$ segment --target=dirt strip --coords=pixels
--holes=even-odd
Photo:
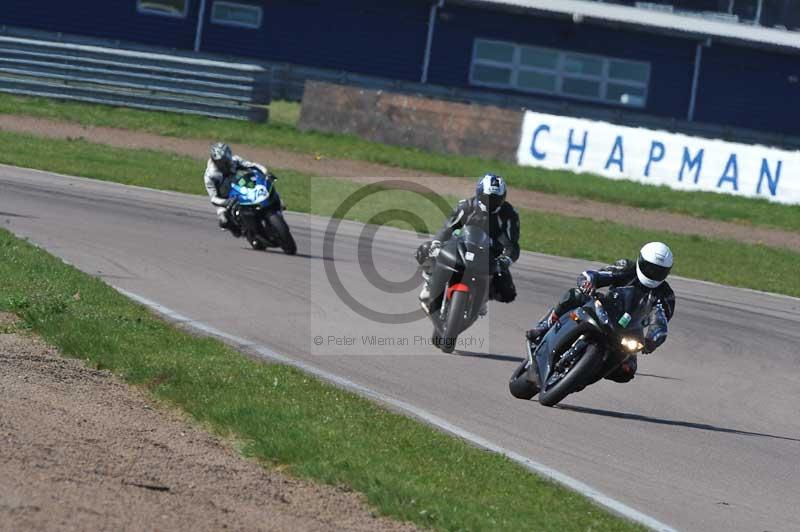
[[[142,392],[124,384],[107,372],[88,369],[82,362],[61,357],[57,351],[31,335],[13,331],[11,315],[0,314],[0,531],[57,530],[144,530],[196,531],[200,530],[409,531],[415,527],[374,516],[359,494],[297,480],[243,459],[231,447],[190,424],[177,413],[155,406]]]
[[[517,207],[538,211],[614,222],[644,229],[666,231],[682,234],[693,234],[785,248],[800,252],[800,233],[704,219],[683,215],[543,193],[515,188],[509,192],[509,200]],[[439,193],[466,197],[474,193],[473,180],[443,176],[360,161],[330,158],[262,147],[238,145],[234,149],[248,158],[279,168],[289,168],[302,172],[328,177],[342,178],[367,183],[396,177],[424,185]],[[165,151],[205,159],[209,143],[217,139],[184,139],[157,135],[144,132],[104,127],[91,127],[70,123],[13,115],[0,115],[0,130],[32,134],[50,138],[82,138],[88,141],[119,147]],[[202,165],[198,164],[198,181],[202,172]]]

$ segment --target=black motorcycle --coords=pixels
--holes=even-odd
[[[484,229],[475,225],[468,225],[453,233],[453,237],[443,245],[435,259],[431,273],[430,288],[432,294],[440,294],[430,302],[430,318],[434,327],[432,338],[433,343],[446,353],[451,353],[455,348],[458,336],[475,322],[479,316],[480,310],[487,301],[495,262],[492,257],[492,240]]]
[[[526,340],[528,358],[516,368],[510,379],[509,390],[514,397],[527,400],[539,393],[539,402],[546,406],[553,406],[570,394],[579,391],[615,371],[625,360],[644,349],[645,329],[649,324],[650,312],[655,301],[651,293],[636,286],[610,288],[606,294],[598,293],[582,306],[563,315],[535,346]]]
[[[275,177],[271,175],[266,176],[257,169],[249,169],[246,173],[234,177],[228,197],[237,199],[231,210],[232,221],[240,230],[254,249],[263,250],[269,247],[280,247],[287,255],[294,255],[297,251],[296,244],[283,215],[285,207],[274,185]]]

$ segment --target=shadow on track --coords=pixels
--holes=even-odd
[[[671,377],[659,375],[640,372],[637,372],[636,375],[637,377],[641,376],[661,379],[670,380],[681,381],[682,379]]]
[[[708,424],[690,422],[657,418],[638,414],[627,413],[577,406],[562,404],[555,407],[559,409],[581,413],[624,419],[627,419],[662,425],[678,426],[737,435],[754,436],[800,442],[800,439],[784,436],[719,427]]]
[[[292,256],[296,257],[308,259],[312,259],[324,261],[332,261],[336,260],[332,257],[328,257],[303,253],[299,252]],[[256,251],[260,253],[275,254],[282,255],[286,255],[281,249],[277,248],[268,248],[264,250],[255,250],[251,248],[244,248],[252,251]]]
[[[522,357],[506,355],[502,355],[487,353],[481,353],[469,351],[457,350],[456,349],[456,353],[462,356],[480,358],[503,361],[514,362],[520,362],[524,359]]]
[[[4,216],[7,217],[15,218],[32,219],[38,219],[38,217],[36,216],[21,214],[14,213],[10,212],[0,212],[0,217]]]

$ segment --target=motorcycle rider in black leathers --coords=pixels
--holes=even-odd
[[[478,183],[475,197],[460,201],[433,240],[424,243],[417,248],[416,259],[422,267],[426,283],[419,296],[423,309],[429,313],[429,305],[443,292],[445,283],[430,278],[430,271],[433,265],[433,261],[443,243],[450,239],[455,231],[466,225],[478,225],[487,231],[493,242],[492,252],[495,262],[495,271],[491,284],[489,298],[509,304],[516,298],[516,290],[509,269],[510,265],[518,259],[520,253],[519,240],[520,229],[519,216],[511,204],[505,201],[507,188],[502,177],[492,174],[485,174]],[[486,313],[485,307],[480,310],[481,315]]]
[[[559,319],[564,313],[584,305],[596,289],[609,286],[616,287],[637,284],[641,287],[652,292],[656,300],[650,315],[645,340],[644,353],[651,353],[667,339],[668,323],[674,314],[675,306],[675,296],[673,290],[665,280],[671,269],[673,262],[672,252],[665,244],[658,242],[650,242],[643,247],[636,262],[626,259],[622,259],[597,271],[591,270],[584,271],[578,278],[578,287],[568,290],[557,305],[549,310],[537,326],[526,332],[527,339],[533,344],[538,343],[544,335]],[[637,368],[637,360],[635,355],[630,357],[616,370],[605,378],[618,382],[627,382],[633,379]]]
[[[216,208],[219,225],[221,229],[230,231],[233,236],[237,237],[241,236],[241,231],[236,225],[230,223],[230,211],[234,204],[233,200],[228,198],[233,178],[240,169],[256,168],[266,175],[271,175],[263,165],[253,163],[233,154],[229,145],[221,142],[217,142],[211,146],[210,155],[204,175],[204,184],[212,203]]]

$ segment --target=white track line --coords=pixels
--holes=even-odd
[[[500,454],[530,470],[575,491],[617,514],[659,532],[677,532],[673,528],[618,501],[602,493],[580,481],[522,455],[505,448],[457,426],[427,411],[401,400],[391,397],[302,361],[293,359],[278,353],[267,347],[227,333],[213,327],[180,314],[158,303],[118,287],[114,287],[118,292],[166,317],[170,320],[187,326],[208,335],[223,339],[242,348],[255,352],[263,358],[295,367],[307,373],[368,398],[406,412],[444,431],[467,441],[481,448]]]

